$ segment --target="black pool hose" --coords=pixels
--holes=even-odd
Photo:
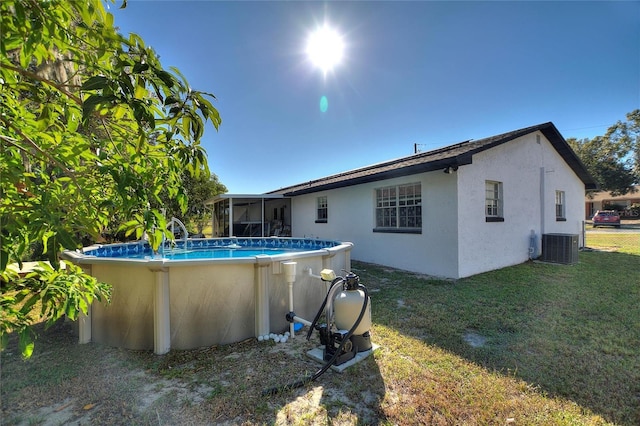
[[[344,283],[345,279],[340,276],[335,278],[332,282],[318,311],[311,324],[307,333],[306,340],[310,340],[310,337],[321,315],[325,308],[328,301],[329,296],[334,288],[337,284]]]
[[[310,382],[314,381],[327,371],[333,364],[342,351],[347,340],[349,340],[359,325],[366,312],[366,310],[369,300],[369,295],[365,286],[359,284],[357,288],[363,290],[365,296],[363,306],[356,321],[349,331],[332,357],[325,365],[314,374],[295,382],[284,385],[266,389],[262,392],[262,396],[266,396],[275,395],[282,392],[298,388],[304,386]],[[325,297],[324,307],[326,303],[327,298]],[[322,306],[319,312],[323,310]]]

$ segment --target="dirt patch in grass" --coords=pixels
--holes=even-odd
[[[467,331],[464,336],[464,340],[472,347],[476,348],[479,347],[483,347],[487,341],[487,338],[473,331]]]
[[[261,396],[264,389],[285,385],[314,373],[322,366],[305,355],[317,344],[316,340],[307,342],[302,335],[285,343],[259,342],[253,339],[238,344],[187,351],[171,351],[168,355],[158,356],[148,351],[129,351],[96,344],[78,345],[73,323],[61,321],[47,330],[38,330],[37,350],[30,360],[21,360],[14,337],[7,350],[2,353],[2,425],[114,424],[198,424],[289,423],[293,419],[310,419],[323,425],[328,418],[351,419],[355,422],[376,423],[384,388],[380,378],[366,374],[367,366],[375,366],[373,356],[352,368],[356,376],[330,371],[316,381],[299,389],[289,390],[275,396]]]

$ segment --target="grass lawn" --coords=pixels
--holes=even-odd
[[[305,387],[264,398],[263,389],[296,380],[320,367],[302,354],[318,344],[315,332],[310,343],[299,337],[285,344],[263,343],[252,340],[236,344],[156,356],[146,351],[127,351],[94,344],[79,345],[63,325],[39,338],[33,359],[21,361],[14,344],[2,355],[2,424],[41,424],[50,413],[74,412],[61,423],[82,419],[92,424],[387,424],[391,425],[440,424],[592,425],[597,424],[640,425],[640,256],[620,253],[581,251],[577,265],[555,265],[532,262],[455,281],[438,280],[372,264],[353,262],[353,269],[372,294],[373,341],[381,347],[370,357],[340,374],[330,371]],[[54,408],[43,415],[44,405]]]
[[[367,282],[382,279],[395,285],[384,285],[374,297],[375,336],[385,336],[383,346],[397,340],[397,350],[405,353],[407,358],[391,354],[380,357],[379,364],[382,371],[397,369],[397,361],[409,359],[414,367],[399,386],[413,388],[409,395],[421,395],[402,409],[424,413],[442,410],[452,416],[447,419],[456,424],[456,418],[468,418],[481,423],[498,421],[495,411],[511,406],[519,423],[573,423],[568,414],[557,412],[549,418],[542,406],[548,401],[532,398],[523,406],[517,407],[517,385],[507,379],[520,379],[522,388],[535,389],[538,394],[570,401],[614,423],[640,425],[640,257],[618,253],[587,252],[580,253],[578,266],[529,263],[460,280],[456,283],[424,279],[371,265],[359,265],[361,277]],[[463,359],[481,369],[460,366]]]
[[[618,252],[636,255],[640,256],[640,233],[613,233],[609,234],[605,233],[588,232],[586,239],[586,244],[588,247],[601,249],[614,250]]]

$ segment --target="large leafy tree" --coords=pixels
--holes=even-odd
[[[627,114],[626,121],[620,121],[608,128],[604,136],[597,136],[592,139],[579,139],[571,138],[567,140],[596,181],[601,189],[610,192],[614,195],[623,195],[634,190],[634,184],[640,183],[640,110],[635,110]]]
[[[204,151],[199,143],[208,120],[218,129],[221,120],[212,103],[213,95],[193,90],[177,69],[165,70],[161,65],[158,55],[135,34],[124,37],[114,29],[113,16],[105,10],[102,0],[5,0],[0,3],[1,20],[0,56],[0,278],[2,285],[0,300],[0,332],[5,343],[8,331],[18,331],[23,354],[29,355],[33,348],[31,328],[34,307],[38,307],[37,317],[44,317],[50,324],[65,314],[73,319],[96,298],[109,300],[109,288],[71,264],[62,270],[58,261],[61,250],[79,248],[83,237],[97,238],[116,218],[126,219],[121,230],[139,237],[146,232],[154,249],[158,248],[166,229],[165,217],[156,208],[163,190],[185,210],[187,199],[182,182],[185,170],[196,176],[210,176]],[[33,244],[40,244],[50,263],[20,279],[9,264],[23,262]]]
[[[182,177],[183,181],[183,187],[187,196],[188,201],[186,210],[182,210],[176,199],[172,199],[168,194],[164,194],[162,198],[162,207],[166,209],[166,217],[175,216],[184,223],[191,226],[195,226],[198,233],[202,233],[205,226],[212,213],[205,207],[205,202],[217,195],[228,192],[226,186],[220,182],[217,175],[213,174],[207,176],[203,173],[196,177],[189,173],[184,173]]]
[[[626,153],[621,160],[625,165],[627,170],[630,170],[634,178],[634,183],[640,184],[640,109],[636,109],[626,115],[626,121],[619,121],[609,128],[605,136],[611,142],[619,146],[622,153]]]

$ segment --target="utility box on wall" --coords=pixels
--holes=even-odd
[[[541,260],[547,262],[566,264],[573,264],[578,262],[579,235],[575,234],[543,234],[542,239],[542,253]]]

